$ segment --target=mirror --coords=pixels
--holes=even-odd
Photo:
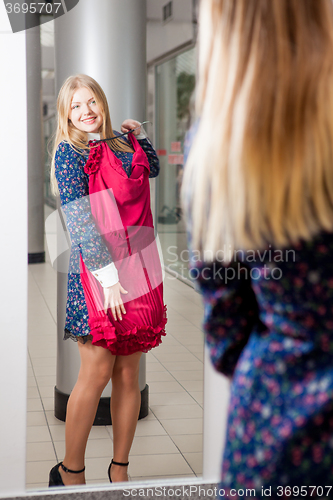
[[[149,387],[149,415],[139,421],[130,455],[129,475],[132,481],[180,478],[196,478],[202,476],[203,382],[203,335],[201,330],[202,312],[201,298],[193,288],[187,272],[188,259],[185,228],[181,213],[179,196],[183,165],[183,149],[185,132],[189,125],[191,102],[195,81],[195,51],[193,47],[159,63],[151,64],[148,69],[147,119],[153,124],[147,127],[148,135],[152,138],[160,159],[161,171],[159,178],[151,182],[152,208],[163,254],[166,271],[164,284],[165,300],[168,310],[167,334],[159,347],[153,349],[146,356],[146,382]],[[77,345],[69,339],[64,344],[61,337],[57,341],[57,275],[47,254],[47,263],[31,265],[29,269],[28,404],[27,427],[27,490],[46,489],[49,470],[64,457],[65,449],[65,424],[54,417],[54,388],[56,384],[57,348],[61,342],[61,349],[77,351]],[[107,470],[112,454],[112,425],[93,426],[88,442],[86,453],[86,480],[88,485],[108,484]],[[45,145],[54,131],[54,100],[49,102],[44,121]],[[52,50],[52,22],[42,25],[42,45]],[[46,180],[45,187],[45,219],[53,212],[55,206]],[[56,227],[48,226],[48,240],[55,245]],[[55,78],[52,69],[44,72],[44,84]]]
[[[160,477],[186,477],[185,482],[178,478],[178,484],[189,484],[201,475],[202,459],[202,338],[200,330],[201,300],[189,286],[168,274],[166,280],[166,299],[169,309],[168,335],[158,352],[147,354],[147,382],[150,386],[150,415],[138,423],[136,441],[131,453],[132,479],[146,477],[153,481]],[[46,264],[29,265],[29,327],[27,440],[26,475],[28,492],[43,489],[47,486],[48,473],[52,465],[63,456],[63,423],[54,418],[53,394],[56,377],[56,357],[57,343],[56,320],[56,274],[47,259]],[[7,496],[13,494],[17,497],[22,494],[25,443],[23,434],[24,400],[21,396],[25,382],[25,308],[19,308],[14,318],[14,332],[24,338],[7,335],[3,345],[14,350],[3,349],[2,365],[3,383],[2,401],[8,412],[2,412],[2,439],[7,433],[8,439],[2,441],[2,479],[0,487],[0,494]],[[6,185],[12,185],[20,178],[15,190],[15,210],[11,212],[11,243],[15,251],[10,256],[7,245],[3,247],[3,254],[6,258],[5,278],[10,284],[3,289],[4,309],[17,291],[17,283],[13,283],[12,269],[23,276],[26,269],[26,250],[21,243],[26,231],[26,145],[24,141],[15,156],[14,169],[7,169],[3,172]],[[25,77],[26,54],[23,35],[14,37],[5,25],[2,32],[3,48],[2,55],[6,53],[5,66],[15,60],[15,65],[1,84],[5,94],[12,95],[13,90],[17,91],[17,100],[5,100],[6,114],[10,124],[9,128],[26,135],[25,120],[21,121],[20,128],[16,129],[18,116],[26,106]],[[112,444],[111,428],[95,427],[91,435],[87,463],[91,472],[87,484],[99,484],[106,481],[106,466],[111,456]],[[18,137],[6,133],[10,148],[5,148],[3,160],[5,164],[11,164]],[[49,104],[44,123],[44,130],[47,135],[53,130],[48,120],[52,120],[53,109]],[[3,221],[8,222],[8,208],[13,200],[9,198],[9,190],[5,190],[3,198],[8,204],[3,212]],[[51,68],[45,72],[45,86],[52,82],[54,74]],[[161,459],[166,459],[166,464],[171,463],[177,455],[176,469],[167,469]],[[54,208],[45,207],[45,218]],[[154,470],[156,456],[160,461]],[[7,389],[12,387],[16,389],[11,394]],[[141,467],[145,460],[149,467]],[[6,314],[13,313],[8,307]]]

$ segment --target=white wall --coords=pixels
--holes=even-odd
[[[0,1],[0,50],[1,72],[0,87],[1,105],[0,135],[2,144],[1,153],[1,177],[0,216],[1,241],[0,250],[1,276],[0,299],[0,429],[0,496],[24,494],[25,488],[26,401],[27,345],[27,170],[27,114],[26,91],[26,44],[24,32],[12,34],[4,4]]]

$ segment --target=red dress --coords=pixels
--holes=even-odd
[[[103,288],[85,266],[82,257],[80,258],[81,278],[89,315],[89,325],[92,337],[92,344],[106,348],[116,355],[129,355],[139,351],[147,352],[161,343],[161,336],[165,335],[166,309],[163,303],[163,282],[161,266],[154,233],[153,221],[150,207],[149,166],[147,157],[132,133],[128,135],[134,149],[131,174],[129,178],[122,166],[121,162],[104,141],[91,149],[88,161],[85,166],[85,171],[89,176],[89,194],[91,209],[95,222],[107,245],[118,272],[120,284],[129,292],[121,295],[127,313],[122,315],[122,320],[115,320],[110,309],[105,314]]]

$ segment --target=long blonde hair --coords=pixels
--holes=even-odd
[[[94,79],[87,75],[81,74],[68,77],[60,89],[57,101],[57,126],[52,156],[50,179],[51,189],[54,195],[58,195],[58,189],[55,174],[55,165],[54,160],[56,151],[59,144],[63,141],[68,142],[74,150],[78,151],[91,150],[87,143],[87,133],[81,131],[74,126],[69,118],[70,108],[73,96],[76,90],[83,87],[91,90],[94,97],[101,110],[103,118],[103,123],[100,132],[101,138],[108,138],[115,137],[112,127],[107,99],[104,92],[101,87]],[[133,152],[133,149],[120,139],[116,139],[107,142],[113,150],[120,151]]]
[[[199,24],[199,70],[196,100],[196,112],[200,119],[198,131],[186,165],[182,192],[183,204],[192,226],[193,246],[212,255],[226,244],[230,250],[266,247],[267,243],[281,248],[302,239],[308,240],[322,230],[332,231],[333,225],[333,8],[331,0],[201,0]]]

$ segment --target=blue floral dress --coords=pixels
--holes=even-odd
[[[192,251],[192,274],[203,297],[205,338],[210,351],[211,359],[216,369],[231,379],[231,389],[226,440],[223,459],[219,498],[259,498],[268,496],[273,499],[286,498],[333,498],[333,237],[332,233],[323,232],[308,242],[301,242],[292,248],[274,249],[270,246],[260,251],[238,252],[228,267],[221,261],[208,264],[196,260]],[[187,140],[187,152],[193,139],[190,134]]]
[[[87,267],[91,271],[103,268],[112,262],[111,256],[103,240],[98,231],[90,211],[89,194],[89,176],[83,171],[89,155],[84,153],[76,152],[68,142],[61,142],[56,150],[55,161],[55,173],[59,190],[61,204],[66,218],[66,222],[72,244],[68,274],[67,290],[66,318],[64,339],[71,338],[72,340],[84,342],[89,338],[90,332],[88,324],[88,312],[80,276],[80,252]],[[155,151],[148,139],[142,139],[138,141],[147,156],[150,167],[150,178],[156,177],[159,173],[159,161]],[[122,165],[129,178],[131,172],[131,166],[133,153],[115,151],[115,155],[122,161]]]

